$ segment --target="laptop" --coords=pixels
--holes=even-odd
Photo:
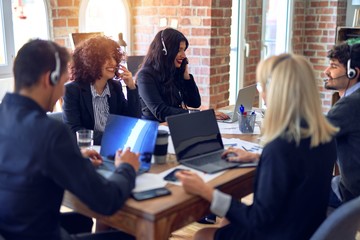
[[[238,117],[237,112],[239,111],[239,107],[242,105],[244,106],[245,110],[251,110],[255,96],[256,92],[256,84],[254,84],[243,88],[238,91],[237,99],[233,109],[229,111],[221,111],[223,112],[229,116],[231,118],[224,120],[218,120],[218,121],[230,123],[234,122],[238,120]]]
[[[167,121],[176,156],[179,163],[192,168],[208,173],[213,173],[227,169],[237,167],[240,163],[228,162],[221,158],[221,156],[224,150],[224,147],[219,129],[213,109],[211,109],[188,114],[175,115],[167,117]]]
[[[103,135],[101,145],[100,154],[103,158],[103,163],[99,168],[99,170],[111,171],[111,172],[115,170],[114,162],[115,154],[118,149],[125,149],[126,147],[130,147],[132,152],[140,152],[140,168],[138,173],[141,173],[149,171],[151,166],[151,160],[155,145],[159,123],[156,121],[147,120],[124,116],[110,114],[107,121]]]

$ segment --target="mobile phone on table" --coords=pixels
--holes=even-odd
[[[165,176],[164,177],[163,179],[167,181],[177,182],[178,180],[175,175],[176,172],[178,171],[182,171],[185,169],[175,169],[169,173]]]
[[[136,192],[132,193],[132,196],[135,200],[140,201],[155,198],[163,196],[170,195],[171,193],[167,188],[163,187],[161,188],[152,189],[148,190],[139,192]]]

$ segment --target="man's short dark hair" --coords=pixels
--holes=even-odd
[[[354,68],[360,68],[360,44],[349,45],[348,43],[340,43],[342,44],[335,45],[332,49],[328,51],[328,53],[327,57],[330,59],[336,59],[347,68],[347,63],[351,56],[351,67]]]
[[[15,82],[15,92],[19,92],[22,88],[29,88],[37,83],[41,75],[49,71],[54,71],[56,67],[56,63],[55,54],[56,50],[59,54],[60,62],[60,73],[64,73],[64,71],[67,71],[67,64],[69,60],[70,56],[66,48],[60,46],[54,42],[45,40],[35,39],[28,42],[19,50],[14,62],[13,70]]]

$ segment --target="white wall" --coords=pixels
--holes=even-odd
[[[2,100],[6,92],[13,92],[14,87],[13,78],[7,78],[3,79],[0,79],[0,101]]]

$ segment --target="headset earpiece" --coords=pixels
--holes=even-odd
[[[50,77],[50,81],[52,85],[56,85],[58,83],[60,76],[60,59],[59,54],[57,51],[54,53],[55,57],[55,62],[56,66],[54,71],[51,72]]]
[[[49,80],[51,85],[56,85],[58,82],[60,78],[61,64],[59,53],[56,49],[52,42],[49,42],[50,47],[52,50],[54,55],[55,61],[55,69],[51,71],[50,75],[50,79]]]
[[[161,35],[161,41],[163,48],[162,50],[164,55],[167,55],[167,50],[164,40],[163,34],[165,30],[162,30]]]
[[[356,77],[357,73],[355,69],[351,68],[351,59],[349,59],[347,63],[347,77],[350,79],[352,79]]]
[[[347,77],[350,79],[354,79],[356,77],[357,73],[356,69],[352,68],[351,65],[351,59],[352,49],[352,45],[349,45],[349,60],[347,62]]]

